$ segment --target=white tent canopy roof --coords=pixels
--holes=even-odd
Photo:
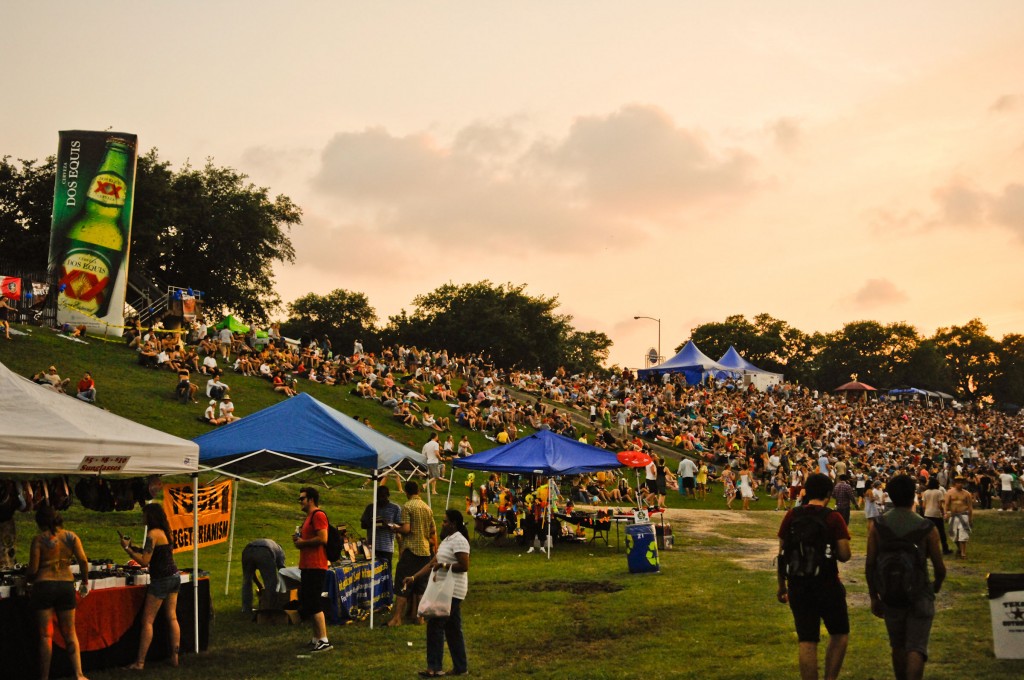
[[[0,421],[0,472],[7,474],[88,474],[78,469],[86,456],[104,456],[127,457],[127,464],[115,474],[175,474],[197,472],[199,459],[198,447],[195,443],[159,431],[123,418],[80,400],[50,390],[14,373],[0,363],[0,411],[5,415]]]

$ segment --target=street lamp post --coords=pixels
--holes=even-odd
[[[633,316],[634,320],[645,319],[656,321],[658,325],[658,362],[662,361],[661,344],[661,319],[647,316]]]

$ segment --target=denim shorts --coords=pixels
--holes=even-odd
[[[179,593],[181,582],[179,573],[169,576],[152,579],[149,585],[147,593],[160,600],[166,599],[169,595]]]

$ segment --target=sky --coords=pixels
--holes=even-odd
[[[856,319],[911,323],[924,335],[980,317],[994,338],[1024,330],[1024,3],[1017,0],[824,2],[809,0],[420,2],[314,2],[212,1],[68,3],[41,1],[0,6],[0,155],[34,160],[55,153],[59,129],[109,129],[137,133],[142,151],[154,148],[175,167],[212,161],[245,172],[254,184],[290,197],[303,209],[303,224],[291,230],[297,261],[274,270],[283,301],[340,288],[365,293],[382,322],[444,283],[526,283],[529,295],[556,296],[578,330],[605,332],[613,342],[609,362],[640,368],[650,347],[669,357],[695,326],[734,314],[769,314],[807,332],[831,332]]]

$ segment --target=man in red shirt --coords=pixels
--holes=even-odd
[[[313,629],[313,636],[307,645],[310,652],[328,651],[332,648],[327,636],[326,623],[321,600],[326,572],[329,566],[325,550],[328,532],[328,517],[319,507],[319,491],[312,487],[302,487],[299,492],[299,501],[306,517],[299,531],[293,535],[293,543],[300,551],[299,567],[301,575],[299,595],[300,613],[303,619],[310,621]]]
[[[86,371],[81,379],[78,383],[76,397],[81,400],[91,403],[95,402],[96,394],[95,384],[90,372]]]

